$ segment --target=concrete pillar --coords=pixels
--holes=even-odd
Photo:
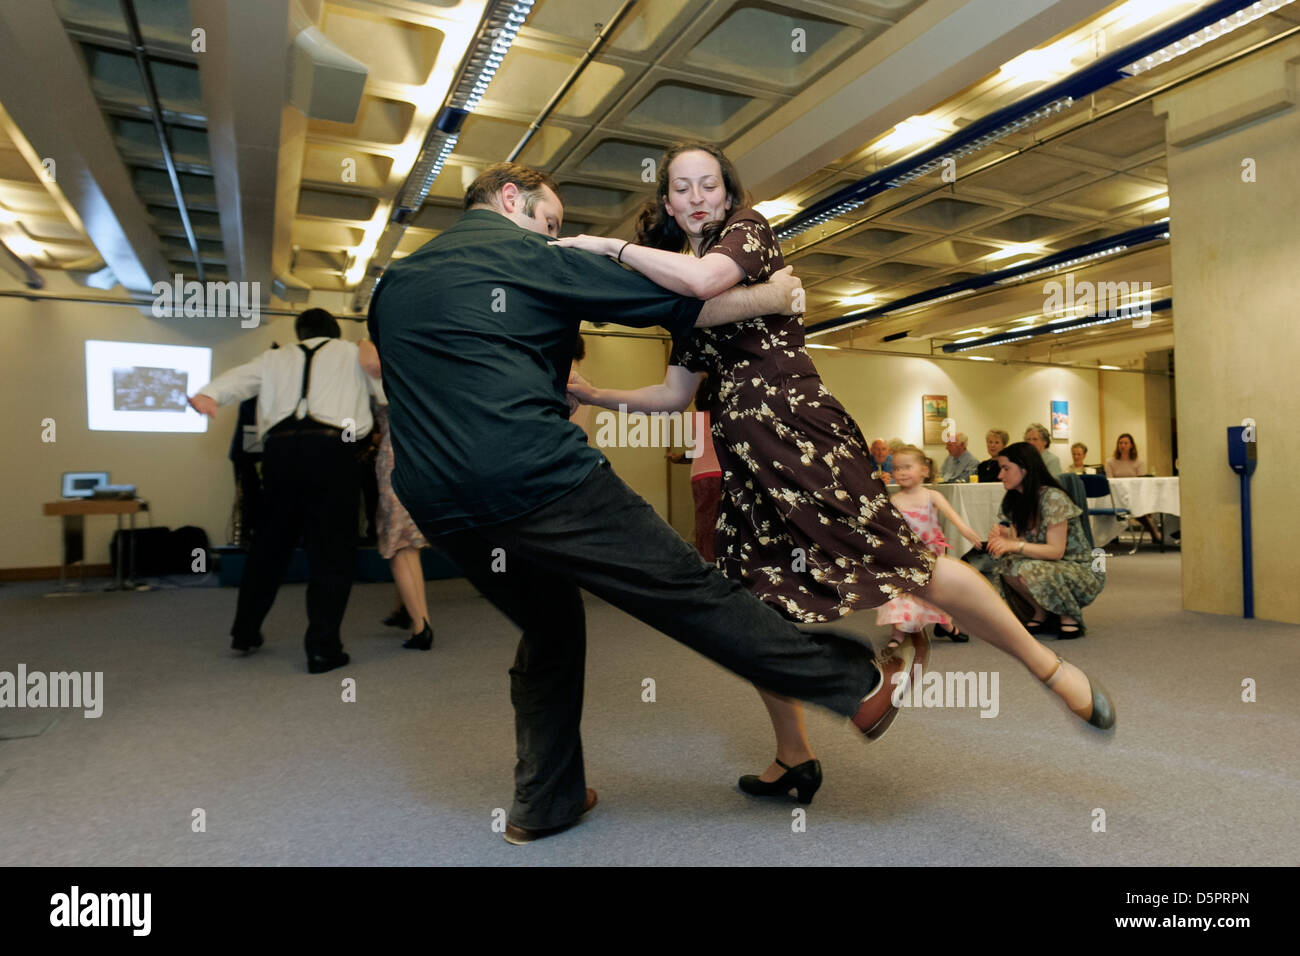
[[[1300,38],[1279,45],[1155,99],[1155,113],[1166,116],[1177,381],[1176,397],[1181,484],[1183,599],[1185,609],[1232,615],[1242,614],[1239,478],[1228,468],[1226,429],[1250,417],[1257,424],[1259,463],[1252,485],[1256,617],[1300,624],[1300,587],[1296,587],[1294,551],[1300,543],[1300,448],[1295,429],[1300,417],[1300,330],[1296,323],[1300,289],[1300,110],[1296,109]]]

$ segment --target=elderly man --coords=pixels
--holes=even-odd
[[[873,462],[873,469],[872,476],[877,477],[887,484],[892,482],[892,454],[890,454],[888,442],[884,438],[878,437],[873,440],[870,445],[870,452]]]
[[[945,482],[966,482],[978,471],[979,461],[967,450],[968,436],[964,433],[958,433],[945,443],[948,454],[940,469],[940,481]]]
[[[1041,458],[1053,477],[1059,477],[1062,473],[1062,466],[1058,457],[1049,450],[1051,439],[1050,433],[1045,426],[1040,423],[1034,423],[1027,427],[1024,436],[1024,440],[1034,446],[1039,452]]]
[[[673,334],[793,308],[794,279],[779,272],[772,283],[731,290],[706,303],[672,294],[607,258],[549,243],[559,233],[564,208],[551,178],[525,166],[504,162],[488,168],[468,189],[462,219],[420,249],[390,266],[375,291],[368,323],[381,358],[395,450],[394,489],[423,533],[455,560],[471,583],[524,633],[510,674],[517,735],[515,796],[503,836],[512,844],[528,843],[573,823],[596,803],[595,791],[587,789],[580,733],[586,641],[583,588],[765,689],[821,705],[844,716],[873,739],[895,713],[892,677],[909,673],[917,642],[877,664],[870,646],[831,631],[806,634],[701,558],[649,505],[618,478],[604,457],[570,421],[565,392],[580,322],[589,319],[639,327],[661,325]]]

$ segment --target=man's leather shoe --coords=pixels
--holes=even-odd
[[[232,637],[231,649],[247,654],[252,652],[263,645],[264,641],[263,637],[260,633],[251,638]]]
[[[898,646],[886,650],[883,657],[877,657],[876,662],[882,679],[862,701],[858,711],[850,720],[869,740],[876,740],[888,730],[899,712],[893,701],[893,696],[900,683],[919,677],[913,670],[914,665],[919,665],[922,669],[928,664],[930,653],[930,643],[925,631],[909,634]],[[905,679],[896,675],[906,675]]]
[[[504,837],[507,842],[513,845],[523,845],[548,836],[556,834],[568,829],[579,820],[575,820],[571,823],[552,828],[538,829],[529,829],[507,821]],[[597,805],[597,794],[595,790],[587,787],[585,803],[580,815],[585,814]]]
[[[309,673],[315,674],[329,671],[347,665],[350,659],[348,653],[340,652],[336,655],[325,656],[319,655],[308,655],[308,667]]]

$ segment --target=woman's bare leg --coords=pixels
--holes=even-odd
[[[396,586],[402,601],[411,619],[411,629],[413,634],[418,634],[423,630],[428,613],[423,573],[418,550],[413,548],[402,548],[389,561]]]
[[[1057,670],[1057,654],[1033,638],[985,578],[969,565],[945,556],[937,559],[930,584],[916,594],[963,622],[969,632],[1016,658],[1040,681],[1048,679]],[[1086,674],[1067,662],[1062,665],[1062,674],[1052,688],[1075,712],[1091,709],[1091,690]]]
[[[814,759],[806,733],[803,706],[798,700],[756,688],[768,710],[777,740],[777,759],[792,767]],[[758,778],[764,782],[773,782],[780,778],[786,771],[774,762]]]

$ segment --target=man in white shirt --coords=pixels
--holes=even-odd
[[[305,639],[309,673],[321,673],[348,664],[349,657],[342,649],[339,629],[350,592],[357,531],[359,485],[357,464],[358,442],[366,438],[373,425],[369,404],[371,380],[361,368],[355,344],[342,340],[338,321],[324,309],[308,309],[296,318],[297,347],[266,351],[252,361],[221,374],[189,400],[197,411],[214,417],[219,406],[258,396],[257,429],[264,442],[263,481],[265,486],[264,527],[251,546],[240,587],[236,616],[231,632],[233,649],[250,653],[264,642],[259,629],[274,600],[300,536],[304,539],[310,571],[307,599],[309,621]]]
[[[968,436],[963,433],[957,433],[952,440],[945,443],[949,455],[941,465],[940,482],[965,482],[970,480],[970,476],[976,473],[980,462],[967,450]]]

